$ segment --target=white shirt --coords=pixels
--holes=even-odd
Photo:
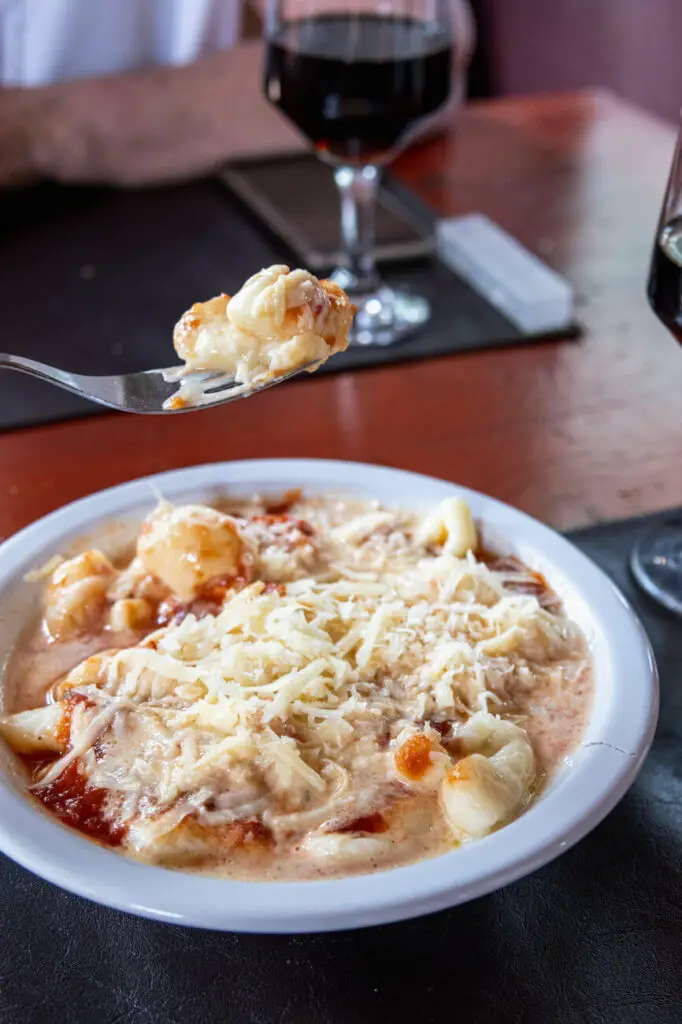
[[[122,73],[159,65],[183,65],[212,52],[228,49],[240,39],[242,0],[0,0],[0,85],[37,86],[73,78]],[[467,0],[452,0],[456,61],[453,94],[459,98],[463,90],[464,78],[474,40],[474,26]]]
[[[200,56],[232,47],[239,40],[242,8],[241,0],[0,0],[0,85],[37,86],[66,79],[120,73],[162,64],[178,65],[192,62]]]

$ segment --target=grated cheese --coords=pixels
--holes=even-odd
[[[271,829],[276,841],[305,838],[308,831],[369,813],[395,799],[394,753],[406,736],[425,735],[437,746],[440,734],[429,723],[450,723],[455,731],[474,716],[505,708],[514,686],[526,693],[539,685],[558,695],[566,679],[577,677],[584,653],[582,637],[560,610],[543,607],[534,595],[510,592],[507,575],[477,560],[470,550],[470,521],[458,506],[439,511],[424,522],[408,514],[330,498],[300,507],[315,529],[298,520],[236,512],[231,521],[249,555],[254,582],[227,592],[222,608],[198,618],[193,613],[152,633],[138,645],[99,654],[86,673],[78,666],[65,683],[89,700],[74,707],[69,751],[53,764],[37,785],[47,785],[77,758],[93,785],[109,791],[108,811],[129,825],[127,845],[135,852],[153,850],[188,817],[210,827],[257,818]],[[137,559],[108,583],[110,600],[136,600],[137,587],[150,584]],[[435,750],[432,760],[443,774],[451,755]],[[182,520],[181,509],[165,513]],[[522,566],[513,579],[524,581]]]

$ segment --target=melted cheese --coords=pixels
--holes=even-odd
[[[498,799],[497,776],[510,759],[494,746],[471,746],[474,726],[506,737],[506,727],[525,737],[521,724],[511,725],[497,715],[512,694],[552,685],[555,693],[585,659],[584,640],[560,609],[548,610],[533,595],[509,592],[506,574],[478,561],[472,553],[455,556],[448,538],[462,539],[457,518],[440,514],[439,539],[417,517],[365,505],[355,514],[332,500],[302,509],[315,525],[293,518],[238,512],[234,517],[198,507],[182,510],[163,506],[148,522],[192,524],[227,532],[249,556],[256,582],[227,591],[222,607],[199,618],[192,614],[155,631],[135,646],[100,653],[72,671],[57,691],[76,701],[68,748],[37,785],[46,785],[76,758],[93,786],[109,792],[108,812],[129,825],[127,849],[152,858],[185,819],[212,827],[258,819],[279,844],[297,844],[310,858],[317,847],[310,834],[391,805],[408,793],[432,803],[432,813],[451,818],[453,835],[478,835],[526,803],[535,768],[529,740],[523,773],[511,762],[505,800]],[[491,758],[491,765],[477,772],[477,785],[495,789],[495,810],[473,824],[453,823],[478,797],[471,786],[443,787],[440,813],[436,791],[452,766],[457,743],[475,759]],[[150,585],[140,555],[110,583],[111,600],[141,602],[139,587]],[[203,580],[216,569],[213,532],[205,552],[213,567],[204,572],[194,530],[174,532],[173,558],[188,559]],[[420,772],[402,770],[406,743],[429,752]],[[396,853],[396,831],[371,845]],[[431,723],[448,725],[451,749]],[[177,585],[189,596],[195,592],[183,579]],[[167,566],[169,554],[164,547],[159,558]],[[157,537],[147,524],[143,538]],[[12,721],[4,731],[11,743]]]
[[[354,309],[346,294],[331,281],[320,281],[305,270],[291,270],[285,266],[273,266],[256,274],[232,297],[221,295],[202,303],[195,303],[182,317],[174,330],[174,345],[185,366],[186,373],[202,370],[222,371],[245,389],[261,386],[277,378],[304,368],[314,370],[332,355],[347,348]],[[170,407],[187,404],[200,404],[204,396],[203,386],[194,379],[186,379],[181,385],[180,392],[166,403]]]
[[[454,567],[473,587],[474,595],[449,595],[451,555],[425,559],[407,574],[373,583],[304,579],[288,586],[286,593],[269,592],[258,582],[231,596],[221,613],[197,619],[190,614],[183,622],[157,631],[145,644],[103,657],[97,701],[128,725],[102,738],[103,710],[92,720],[98,724],[79,737],[64,762],[82,753],[88,742],[98,738],[101,753],[93,768],[93,783],[107,787],[112,779],[158,806],[168,807],[182,793],[203,791],[203,804],[225,789],[255,785],[298,810],[313,796],[323,802],[330,785],[323,768],[343,751],[345,765],[358,772],[367,766],[380,776],[389,771],[379,740],[387,721],[397,734],[427,707],[431,715],[462,707],[469,713],[487,707],[490,658],[519,655],[529,636],[541,635],[553,644],[566,645],[566,624],[542,609],[534,597],[506,597],[489,605],[476,600],[478,579],[489,594],[489,570],[471,561]],[[60,771],[59,763],[50,770],[51,779]]]

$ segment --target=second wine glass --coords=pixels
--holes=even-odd
[[[653,311],[678,342],[682,345],[682,127],[680,127],[675,151],[654,242],[648,285],[648,298]],[[631,568],[640,586],[655,600],[677,615],[682,616],[682,514],[676,512],[646,530],[637,543],[631,555]]]
[[[266,25],[267,54],[265,80],[266,96],[312,141],[319,156],[333,166],[341,204],[341,236],[344,264],[332,276],[350,294],[358,308],[351,343],[365,345],[393,344],[428,321],[430,310],[425,298],[397,290],[381,283],[375,265],[375,215],[381,168],[413,137],[425,120],[448,101],[451,84],[452,48],[449,0],[270,0]]]

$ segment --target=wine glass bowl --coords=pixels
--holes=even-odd
[[[410,132],[447,100],[450,90],[451,43],[449,34],[441,24],[399,14],[386,14],[387,4],[379,3],[375,14],[368,10],[323,13],[296,19],[278,21],[279,28],[269,40],[266,89],[268,98],[311,140],[320,156],[338,164],[385,164],[408,139]],[[315,9],[317,5],[307,3],[306,8]]]
[[[648,297],[652,309],[658,318],[682,345],[682,130],[678,139],[654,242],[648,284]],[[631,569],[639,585],[655,600],[674,613],[682,616],[682,513],[678,513],[664,519],[645,532],[631,554]]]
[[[266,27],[267,52],[264,89],[269,100],[287,116],[312,143],[319,157],[332,165],[341,203],[341,235],[344,264],[331,275],[349,293],[358,308],[351,344],[391,344],[428,321],[430,312],[427,300],[382,285],[376,272],[374,222],[381,169],[416,134],[426,119],[446,103],[451,89],[452,43],[448,0],[295,0],[271,0]]]

